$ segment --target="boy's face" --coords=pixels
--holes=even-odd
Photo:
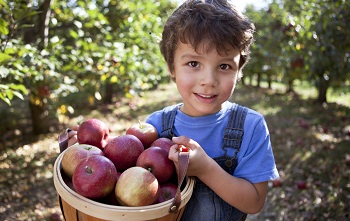
[[[230,98],[234,90],[239,72],[239,66],[240,54],[238,50],[232,49],[227,52],[218,53],[215,48],[207,52],[205,51],[206,45],[205,43],[203,49],[198,53],[192,48],[190,44],[185,44],[179,41],[174,58],[174,68],[171,75],[175,80],[178,90],[183,99],[184,104],[181,108],[181,111],[190,116],[203,116],[216,113],[221,109],[224,102]]]

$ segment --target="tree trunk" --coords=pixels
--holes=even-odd
[[[271,75],[268,75],[267,77],[268,85],[268,89],[272,89],[272,82]]]
[[[257,85],[256,86],[260,88],[261,84],[261,75],[259,72],[257,75]]]
[[[287,83],[288,84],[287,87],[287,93],[294,92],[294,85],[293,84],[294,80],[293,79],[289,79]]]
[[[49,38],[49,25],[51,13],[51,0],[45,0],[40,7],[39,10],[41,13],[39,14],[38,33],[40,37],[41,41],[41,46],[40,44],[41,49],[45,49],[47,46]]]
[[[329,80],[326,80],[323,76],[319,76],[317,88],[318,90],[318,95],[317,102],[320,103],[327,103],[327,91],[330,85]]]
[[[34,30],[29,31],[24,33],[24,39],[27,44],[31,44],[35,42],[38,37],[40,40],[40,44],[38,45],[38,49],[41,50],[45,49],[47,45],[49,37],[49,26],[51,11],[51,6],[52,0],[44,0],[38,9],[39,15],[37,20],[32,20],[37,22],[35,25]],[[29,102],[31,113],[33,131],[35,134],[48,133],[51,125],[50,124],[52,118],[57,119],[56,115],[49,112],[49,103],[43,101],[44,98],[33,94],[28,96],[36,97],[33,99],[29,99]],[[46,99],[50,99],[48,96]],[[35,85],[31,87],[35,87]]]
[[[242,85],[245,85],[245,81],[246,77],[244,76],[242,76],[240,80]]]
[[[47,133],[51,130],[49,130],[50,126],[50,122],[49,112],[46,104],[38,100],[33,99],[29,99],[29,103],[31,114],[33,133],[36,134],[40,134]]]
[[[109,104],[107,103],[112,103],[113,93],[113,84],[112,84],[108,82],[106,82],[105,89],[104,103]]]
[[[252,86],[253,79],[254,75],[251,75],[249,78],[249,86]]]

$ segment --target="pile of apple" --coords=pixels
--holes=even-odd
[[[174,163],[168,157],[168,152],[173,143],[170,139],[158,137],[158,132],[152,125],[144,122],[140,122],[127,129],[125,134],[119,136],[111,137],[109,133],[109,129],[103,121],[93,118],[85,121],[80,125],[77,132],[78,144],[72,145],[63,153],[62,160],[63,179],[67,185],[79,194],[90,199],[100,202],[113,205],[132,206],[144,206],[162,202],[174,198],[177,188],[177,176]]]

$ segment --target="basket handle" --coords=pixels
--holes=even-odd
[[[177,170],[178,180],[178,184],[176,194],[171,205],[169,209],[169,213],[176,213],[178,210],[180,206],[181,202],[181,186],[185,178],[189,162],[189,152],[184,152],[180,151],[178,154],[178,165]]]
[[[58,139],[60,151],[61,154],[65,149],[69,148],[68,147],[68,133],[72,130],[68,128],[63,131],[63,132],[59,134]]]

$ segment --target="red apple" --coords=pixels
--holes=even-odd
[[[120,174],[121,176],[122,172],[117,172],[116,182],[117,181],[118,181],[120,177]]]
[[[135,136],[141,141],[144,146],[145,150],[146,149],[158,138],[158,133],[155,127],[152,125],[148,123],[144,122],[140,122],[137,124],[135,124],[126,130],[126,134],[130,134]]]
[[[158,200],[159,203],[172,199],[175,197],[177,190],[177,186],[173,183],[168,182],[166,183],[160,184],[160,194]]]
[[[77,134],[78,143],[81,144],[87,144],[95,146],[101,149],[105,148],[104,147],[107,143],[109,133],[109,129],[106,124],[102,121],[97,119],[92,118],[83,122],[79,127]]]
[[[135,136],[130,134],[126,134],[114,138],[110,140],[104,149],[105,156],[111,160],[114,164],[117,170],[119,171],[123,171],[127,169],[136,165],[136,162],[140,154],[144,151],[144,147],[140,140]]]
[[[350,154],[346,154],[345,157],[345,161],[347,165],[350,165]]]
[[[94,155],[87,158],[78,164],[72,178],[73,186],[76,192],[81,195],[88,198],[93,199],[99,199],[104,197],[114,190],[116,182],[117,176],[117,171],[114,165],[111,160],[104,156]]]
[[[169,153],[169,150],[172,145],[174,145],[173,141],[172,140],[165,137],[161,137],[157,139],[150,145],[150,147],[157,146],[165,150]]]
[[[307,189],[307,186],[305,182],[301,180],[300,179],[297,183],[297,185],[298,189],[303,190],[303,189]]]
[[[173,162],[168,157],[168,153],[163,149],[159,147],[149,147],[149,148],[143,151],[140,155],[137,160],[136,165],[144,168],[148,170],[152,173],[153,173],[159,182],[159,183],[163,183],[169,180],[171,177],[175,172],[175,166]]]
[[[83,144],[76,144],[78,145],[73,145],[68,148],[64,153],[64,154],[62,158],[62,168],[64,173],[70,178],[72,178],[75,169],[78,164],[89,156],[94,155],[104,155],[103,151],[97,147],[91,145]]]
[[[159,184],[157,179],[152,173],[145,169],[141,167],[131,167],[123,172],[120,177],[116,185],[115,189],[115,193],[118,201],[121,205],[128,206],[145,206],[150,205],[158,201],[159,193]]]
[[[275,179],[272,181],[272,186],[274,187],[278,187],[282,186],[282,180],[279,178]]]
[[[189,148],[183,145],[180,145],[180,151],[183,152],[189,152]]]

